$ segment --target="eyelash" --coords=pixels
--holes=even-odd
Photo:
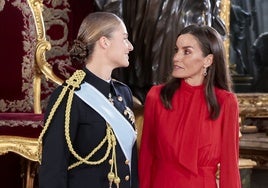
[[[190,54],[189,50],[185,50],[184,53],[185,54],[187,55]]]
[[[186,55],[190,54],[190,51],[186,49],[185,51],[184,49],[184,54]],[[175,47],[174,49],[175,53],[177,53],[179,49]]]

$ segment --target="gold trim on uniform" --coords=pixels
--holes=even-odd
[[[120,179],[118,176],[117,170],[116,151],[116,138],[113,131],[112,127],[106,122],[106,135],[103,139],[93,150],[89,152],[87,156],[85,157],[80,156],[74,149],[73,144],[70,137],[70,116],[71,106],[75,89],[80,88],[80,85],[85,76],[85,72],[81,70],[77,70],[66,82],[67,86],[64,85],[62,90],[58,98],[53,106],[47,119],[44,127],[38,139],[38,150],[39,162],[41,165],[41,155],[43,136],[44,136],[57,109],[66,93],[68,96],[66,106],[64,131],[67,144],[68,148],[70,152],[78,161],[68,167],[68,170],[72,169],[82,164],[93,165],[98,165],[102,163],[107,160],[110,154],[113,156],[108,161],[110,165],[110,170],[108,174],[108,180],[111,188],[113,183],[116,184],[116,187],[119,188]],[[95,161],[93,160],[89,160],[91,157],[102,148],[107,141],[108,147],[107,145],[106,151],[104,155],[101,159]],[[109,99],[112,104],[114,99],[111,98],[111,94],[109,94]],[[69,94],[67,94],[67,90],[69,90]]]
[[[135,122],[135,116],[133,112],[130,108],[126,106],[124,111],[124,115],[127,116],[127,117],[131,122],[133,125]]]

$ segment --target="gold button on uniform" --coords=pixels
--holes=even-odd
[[[117,97],[118,101],[122,102],[123,100],[124,99],[120,96]]]
[[[125,181],[129,181],[130,177],[128,175],[126,176],[125,177]]]
[[[127,165],[131,162],[128,160],[126,160],[125,163]]]

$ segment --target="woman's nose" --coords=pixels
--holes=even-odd
[[[129,51],[133,51],[134,48],[131,42],[129,40],[128,42],[129,44],[128,45]]]
[[[174,62],[175,61],[179,61],[181,58],[181,57],[178,52],[176,52],[173,57]]]

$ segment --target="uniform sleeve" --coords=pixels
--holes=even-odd
[[[231,94],[227,98],[222,107],[223,111],[224,109],[223,116],[222,138],[221,147],[221,151],[220,172],[220,188],[241,188],[241,184],[239,170],[239,112],[238,103],[235,95]]]
[[[43,138],[42,153],[42,159],[41,164],[39,170],[39,188],[67,188],[67,174],[68,170],[67,170],[69,163],[69,158],[70,154],[67,146],[65,137],[64,133],[65,119],[66,96],[62,101],[54,115],[48,129]],[[59,94],[61,90],[57,89],[51,96],[46,112],[45,117],[46,121],[52,107],[57,99]],[[76,119],[76,116],[71,116],[72,121]],[[74,132],[74,130],[70,130],[70,132]]]
[[[140,188],[147,188],[151,187],[151,181],[153,181],[151,178],[153,164],[154,146],[154,134],[155,136],[154,132],[153,134],[155,122],[155,100],[157,93],[153,90],[151,89],[148,93],[145,101],[144,110],[144,120],[140,147],[139,156],[138,161],[139,159],[139,172]]]

